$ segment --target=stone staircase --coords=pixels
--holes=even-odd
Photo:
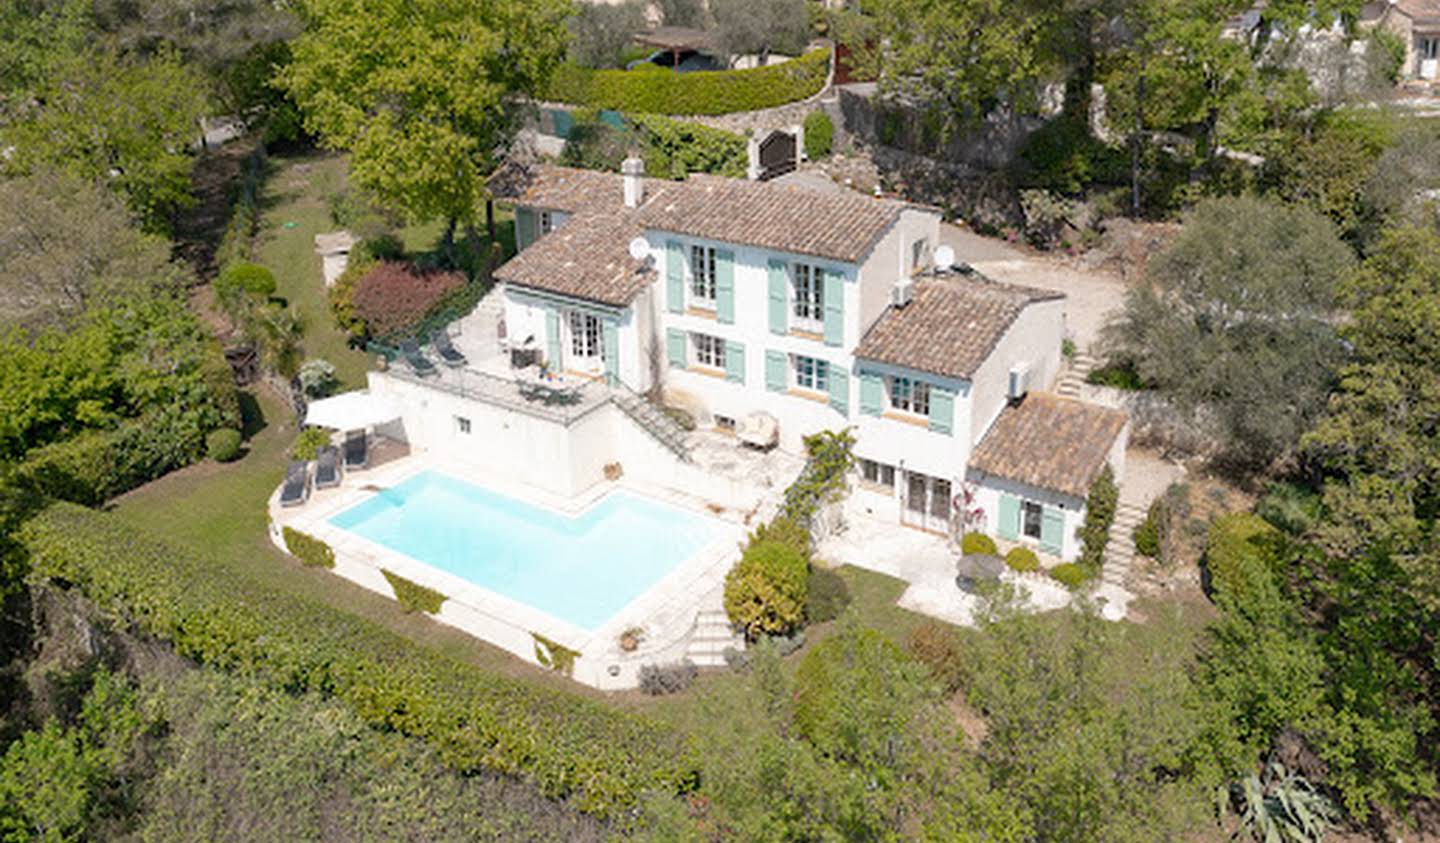
[[[1106,584],[1124,588],[1129,577],[1136,552],[1133,537],[1134,530],[1146,517],[1148,507],[1123,501],[1118,504],[1115,519],[1111,527],[1109,540],[1106,546],[1101,579]]]
[[[615,404],[642,428],[684,462],[691,462],[691,455],[685,431],[673,420],[652,403],[624,386],[616,386],[614,396]]]
[[[1067,362],[1056,382],[1055,391],[1059,396],[1077,399],[1080,398],[1081,390],[1087,376],[1098,365],[1098,361],[1086,351],[1078,350]]]
[[[697,613],[695,626],[685,650],[685,659],[700,667],[722,667],[726,665],[723,654],[728,647],[743,651],[745,647],[744,637],[735,633],[725,612],[713,610],[703,610]]]

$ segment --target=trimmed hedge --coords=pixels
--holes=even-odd
[[[1076,589],[1090,579],[1090,575],[1085,568],[1078,564],[1070,562],[1057,565],[1049,570],[1049,576],[1070,589]]]
[[[391,587],[396,599],[407,612],[422,612],[433,615],[438,613],[447,598],[444,594],[416,583],[382,567],[381,572]]]
[[[619,70],[594,70],[567,63],[556,70],[543,94],[543,99],[597,108],[645,114],[692,115],[716,115],[765,109],[804,99],[820,91],[828,75],[830,51],[820,48],[785,63],[752,69],[699,72],[682,74],[658,68],[656,73]]]
[[[817,110],[807,115],[803,121],[804,147],[807,158],[813,162],[829,156],[832,150],[834,130],[833,122],[826,112]]]
[[[1038,571],[1041,567],[1040,562],[1036,554],[1028,548],[1023,546],[1015,546],[1005,556],[1005,560],[1008,566],[1015,571],[1024,573]]]
[[[420,646],[372,622],[290,593],[247,573],[164,544],[112,516],[69,504],[56,504],[31,519],[19,533],[31,556],[33,576],[78,584],[100,607],[127,616],[141,631],[171,642],[179,655],[225,670],[243,673],[292,692],[314,691],[345,701],[366,723],[426,740],[446,765],[465,774],[482,770],[525,778],[553,799],[569,799],[580,810],[608,818],[623,815],[648,789],[685,794],[698,785],[698,765],[693,746],[676,731],[641,715],[618,711],[572,694],[487,672]]]
[[[962,555],[997,555],[998,549],[993,539],[984,533],[974,532],[968,532],[961,537],[961,547]]]
[[[306,566],[333,569],[335,561],[333,549],[321,540],[286,525],[281,531],[287,550]]]

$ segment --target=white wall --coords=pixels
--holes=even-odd
[[[1061,357],[1061,343],[1065,328],[1064,299],[1029,304],[1020,314],[975,373],[970,428],[971,443],[978,443],[989,430],[1007,402],[1008,379],[1010,370],[1018,364],[1029,364],[1031,391],[1047,390],[1059,372]]]
[[[879,241],[859,270],[861,293],[859,316],[860,336],[878,319],[889,302],[890,292],[897,280],[913,274],[912,247],[915,242],[923,240],[927,243],[922,266],[928,265],[939,240],[940,218],[938,213],[920,209],[909,208],[902,210],[898,220]]]
[[[999,539],[998,520],[1000,494],[1006,493],[1047,506],[1059,508],[1064,511],[1064,524],[1061,559],[1070,562],[1078,556],[1081,544],[1075,534],[1083,524],[1085,504],[1084,498],[1078,498],[992,476],[973,473],[969,480],[975,491],[976,505],[984,511],[984,523],[975,529],[993,538]],[[1021,535],[1016,543],[1026,546],[1040,553],[1039,540]]]
[[[926,427],[882,416],[860,414],[855,417],[857,441],[855,452],[856,456],[938,477],[956,480],[964,476],[971,450],[968,432],[971,384],[966,381],[942,378],[865,360],[864,370],[887,376],[896,375],[919,379],[951,391],[955,394],[952,433],[948,434],[930,430]]]

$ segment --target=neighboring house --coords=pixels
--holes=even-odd
[[[1363,7],[1359,20],[1360,28],[1381,28],[1399,37],[1405,46],[1405,57],[1400,73],[1402,80],[1436,81],[1440,74],[1440,0],[1377,0]]]
[[[515,205],[518,254],[494,273],[503,288],[505,332],[511,345],[536,349],[551,369],[603,381],[628,394],[663,389],[668,403],[688,409],[701,427],[732,432],[758,411],[777,420],[782,449],[799,452],[805,435],[828,429],[854,428],[858,477],[852,505],[881,518],[941,532],[967,496],[983,509],[983,529],[1067,559],[1079,552],[1074,538],[1090,482],[1108,461],[1120,475],[1128,428],[1123,414],[1036,392],[1049,386],[1060,370],[1065,300],[1060,293],[993,282],[966,267],[937,269],[932,265],[941,217],[934,209],[847,192],[826,193],[772,183],[694,176],[684,182],[645,178],[633,158],[622,175],[549,166],[503,169],[491,182],[492,192]]]

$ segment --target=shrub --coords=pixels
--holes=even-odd
[[[808,563],[804,555],[790,545],[775,541],[760,541],[747,546],[739,563],[727,574],[724,593],[725,607],[730,620],[753,641],[763,634],[786,634],[803,623],[807,589]]]
[[[1256,503],[1255,513],[1278,529],[1295,536],[1304,535],[1318,523],[1322,516],[1322,498],[1314,489],[1297,484],[1285,482],[1275,482],[1268,487],[1264,496]]]
[[[325,429],[314,427],[307,427],[300,432],[291,450],[290,455],[293,459],[309,461],[316,459],[319,449],[330,444],[332,440],[331,434]]]
[[[1161,554],[1160,530],[1155,506],[1161,502],[1157,499],[1151,506],[1145,519],[1137,525],[1133,533],[1133,540],[1136,552],[1146,557],[1159,561],[1163,561]]]
[[[805,154],[809,160],[814,161],[822,159],[830,155],[832,149],[834,130],[833,122],[826,112],[817,110],[808,114],[803,121],[803,131]]]
[[[421,585],[383,568],[381,572],[391,587],[396,599],[405,611],[410,613],[421,612],[433,615],[438,613],[447,598],[444,594]]]
[[[808,559],[811,551],[811,536],[804,526],[795,520],[782,516],[776,517],[769,522],[758,526],[750,535],[747,544],[754,544],[767,541],[783,543],[793,548]]]
[[[698,675],[698,668],[689,660],[663,665],[643,664],[639,672],[639,689],[650,696],[662,696],[682,692],[688,689]]]
[[[829,50],[814,50],[792,61],[760,68],[679,74],[652,65],[644,71],[592,70],[568,63],[556,68],[542,97],[547,100],[643,114],[714,115],[768,108],[803,99],[819,92],[828,74]]]
[[[1085,520],[1079,532],[1082,547],[1078,562],[1091,575],[1097,575],[1103,566],[1105,549],[1110,537],[1110,529],[1114,521],[1119,499],[1119,490],[1114,480],[1114,474],[1108,463],[1092,483],[1087,497]]]
[[[288,551],[306,566],[333,569],[335,560],[333,549],[321,540],[286,525],[282,530],[282,536]]]
[[[806,593],[805,608],[805,618],[808,623],[815,623],[833,620],[839,617],[852,600],[845,579],[834,571],[811,564]]]
[[[1127,160],[1124,150],[1110,148],[1091,135],[1087,120],[1068,117],[1062,117],[1047,124],[1029,136],[1017,159],[1016,184],[1022,188],[1052,191],[1068,196],[1077,196],[1093,183],[1123,184],[1127,176]]]
[[[1005,556],[1005,561],[1011,569],[1023,573],[1034,572],[1040,570],[1040,562],[1036,554],[1026,546],[1015,546]]]
[[[338,383],[336,368],[326,360],[313,358],[304,362],[299,369],[298,378],[306,397],[315,398],[324,397],[332,392]]]
[[[1048,572],[1051,577],[1071,590],[1078,588],[1090,579],[1091,575],[1085,568],[1075,563],[1063,563],[1051,568]]]
[[[1394,33],[1376,26],[1368,36],[1368,45],[1377,73],[1389,83],[1394,85],[1399,79],[1400,73],[1404,65],[1407,50],[1404,40]]]
[[[1140,391],[1147,388],[1145,383],[1133,365],[1127,362],[1113,362],[1090,371],[1086,377],[1086,382],[1093,385],[1105,386],[1127,391]]]
[[[389,337],[411,330],[451,293],[464,288],[466,281],[460,273],[435,271],[420,273],[407,264],[391,261],[377,264],[355,283],[350,299],[356,317],[363,323],[365,333],[372,337]]]
[[[627,120],[641,149],[647,173],[654,176],[680,179],[697,172],[729,177],[744,178],[748,164],[747,140],[738,134],[698,124],[674,120],[654,115],[633,115]]]
[[[570,693],[488,672],[418,645],[370,621],[305,598],[215,560],[173,548],[107,514],[59,503],[31,519],[20,532],[37,578],[74,583],[102,608],[124,616],[144,633],[170,641],[179,655],[222,669],[244,673],[274,687],[296,693],[315,692],[342,700],[370,725],[425,740],[448,767],[463,772],[488,771],[530,780],[550,799],[572,799],[581,811],[615,817],[630,809],[645,791],[687,793],[697,784],[697,763],[692,746],[668,727],[637,714],[620,712]]]
[[[694,416],[691,412],[682,408],[671,406],[664,406],[661,411],[679,427],[686,432],[694,431],[697,426]]]
[[[1269,576],[1268,566],[1275,560],[1280,533],[1259,516],[1251,513],[1229,513],[1218,517],[1213,521],[1208,533],[1202,562],[1207,592],[1240,604],[1246,603],[1256,590],[1258,579]]]
[[[963,535],[961,541],[961,550],[963,555],[997,555],[998,549],[993,539],[984,533],[976,532],[968,532]]]
[[[267,268],[258,264],[247,262],[237,262],[228,266],[220,273],[215,282],[215,292],[222,301],[243,294],[262,300],[268,299],[276,293],[277,285],[273,273]]]
[[[925,666],[947,695],[955,693],[963,684],[964,671],[960,638],[950,626],[932,620],[920,624],[911,631],[907,643],[907,650],[916,660]]]
[[[240,431],[232,428],[222,428],[209,433],[206,438],[206,453],[209,458],[218,462],[230,462],[239,456],[242,440],[242,435]]]
[[[365,324],[354,307],[354,290],[359,281],[366,276],[375,265],[375,261],[352,252],[349,263],[346,268],[330,287],[327,294],[331,311],[337,326],[346,333],[352,343],[357,343],[365,337]]]

